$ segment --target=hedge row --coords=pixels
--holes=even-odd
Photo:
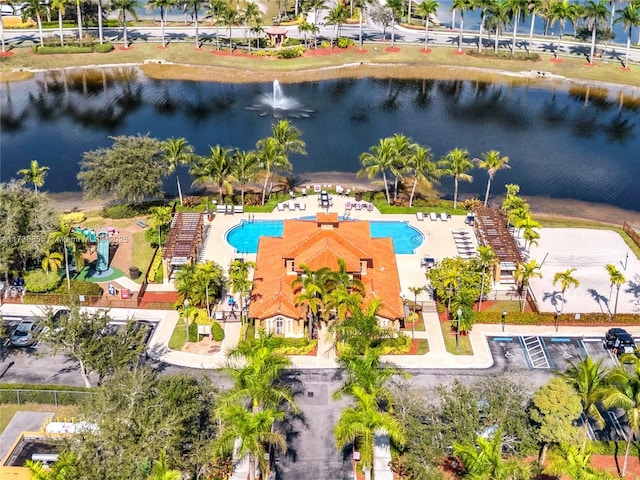
[[[110,43],[96,45],[68,46],[34,46],[33,49],[34,53],[39,54],[67,54],[90,53],[96,52],[99,53],[107,53],[112,51],[115,47]]]
[[[630,325],[640,324],[640,315],[636,314],[617,314],[615,318],[615,322],[611,322],[609,315],[604,313],[581,313],[579,319],[576,319],[574,313],[566,313],[558,316],[558,322],[564,325],[570,324],[577,325],[607,325],[613,323],[617,324]],[[506,323],[512,325],[555,325],[555,313],[508,312],[506,320]],[[502,312],[486,311],[484,312],[474,312],[474,323],[491,324],[498,324],[502,322]]]

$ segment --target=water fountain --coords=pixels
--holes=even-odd
[[[260,95],[260,103],[252,105],[246,109],[250,110],[259,111],[261,116],[271,115],[275,118],[308,118],[313,110],[304,107],[299,101],[292,97],[288,97],[283,93],[282,88],[278,80],[274,78],[272,86],[272,92]]]

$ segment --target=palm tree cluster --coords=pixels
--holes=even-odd
[[[455,27],[456,12],[460,12],[458,51],[462,51],[462,41],[464,26],[464,15],[466,11],[480,10],[481,18],[477,43],[479,53],[483,47],[483,33],[486,26],[495,33],[494,48],[497,53],[499,37],[508,26],[512,26],[512,40],[511,50],[512,54],[516,52],[518,26],[526,17],[530,19],[528,49],[531,46],[536,18],[541,17],[545,23],[544,34],[546,36],[549,29],[557,24],[559,28],[558,39],[554,54],[557,58],[560,50],[561,40],[567,22],[571,22],[576,30],[579,25],[584,25],[591,34],[591,47],[589,55],[589,63],[593,63],[598,32],[611,31],[614,23],[621,23],[628,34],[627,51],[624,62],[627,68],[633,27],[640,27],[640,1],[632,0],[622,9],[616,12],[615,7],[616,2],[610,2],[611,10],[605,0],[589,0],[585,2],[562,0],[483,0],[479,1],[463,0],[455,0],[452,4],[452,27]],[[420,15],[423,19],[433,12],[431,5],[419,9]]]
[[[605,370],[602,365],[602,360],[595,362],[589,357],[578,363],[572,363],[560,376],[573,390],[580,399],[583,413],[585,433],[589,428],[589,421],[592,420],[601,427],[605,424],[602,409],[620,408],[624,413],[629,432],[626,436],[627,440],[624,461],[619,475],[624,478],[626,473],[631,444],[634,438],[640,431],[640,361],[636,354],[625,354],[620,357],[621,364],[609,371]],[[585,462],[568,461],[569,456],[579,454],[589,456],[585,441],[582,448],[573,448],[565,446],[560,453],[564,460],[558,463],[557,468],[550,468],[549,473],[566,473],[571,479],[594,478],[608,478],[601,472],[596,472]],[[590,473],[594,476],[580,476],[571,474],[571,470],[580,474]],[[568,469],[562,472],[563,465]]]
[[[324,267],[314,272],[305,264],[301,264],[302,274],[294,279],[291,286],[296,294],[295,301],[297,306],[305,308],[308,323],[307,332],[311,339],[316,329],[320,329],[322,320],[326,323],[333,319],[342,322],[362,305],[364,293],[364,287],[361,281],[347,272],[345,262],[339,258],[337,270],[333,270],[329,267]]]
[[[255,150],[247,151],[217,145],[209,148],[209,154],[205,156],[196,155],[191,147],[184,138],[170,138],[162,143],[162,158],[168,165],[168,174],[175,173],[179,197],[182,205],[182,187],[177,172],[178,166],[187,166],[195,184],[214,184],[218,190],[220,203],[224,202],[224,196],[232,193],[234,184],[239,187],[243,205],[247,185],[256,180],[262,171],[265,177],[262,194],[262,205],[266,202],[267,188],[274,172],[289,172],[293,169],[288,157],[291,153],[306,154],[305,143],[301,138],[302,132],[286,120],[281,120],[272,126],[272,136],[258,140]]]
[[[229,351],[227,355],[229,362],[223,370],[234,382],[233,387],[223,395],[216,413],[221,421],[221,430],[215,444],[215,455],[219,458],[233,457],[237,461],[247,458],[250,479],[255,480],[257,467],[262,473],[262,478],[269,478],[269,465],[264,457],[274,448],[283,452],[287,449],[285,436],[275,429],[276,422],[286,420],[287,414],[297,412],[293,394],[290,389],[279,381],[283,369],[291,366],[290,360],[285,356],[275,352],[276,344],[274,337],[260,332],[258,338],[241,341],[235,349]]]
[[[333,325],[332,330],[337,334],[339,349],[338,363],[343,369],[347,378],[333,396],[336,400],[347,394],[353,399],[354,405],[344,409],[334,431],[338,449],[350,446],[360,453],[360,463],[366,479],[370,479],[374,461],[374,445],[376,435],[386,435],[394,445],[401,446],[406,442],[406,435],[401,424],[392,414],[395,401],[392,393],[387,386],[388,380],[398,372],[394,367],[382,364],[380,358],[382,354],[381,339],[390,337],[392,332],[379,326],[375,313],[378,305],[375,301],[367,310],[355,306],[351,314]]]
[[[507,223],[515,228],[525,241],[525,249],[528,251],[533,244],[538,244],[537,240],[541,237],[538,230],[542,227],[537,221],[533,220],[529,204],[522,198],[518,195],[520,186],[513,184],[506,185],[507,194],[502,203],[501,208],[507,218]]]

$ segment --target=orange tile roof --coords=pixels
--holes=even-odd
[[[337,271],[339,259],[344,259],[348,272],[359,274],[361,260],[368,260],[367,274],[360,276],[365,289],[364,304],[368,305],[375,297],[382,300],[377,315],[390,319],[402,318],[404,314],[404,307],[399,294],[401,290],[393,244],[390,238],[373,239],[370,235],[369,221],[338,221],[337,214],[318,214],[315,220],[285,220],[282,237],[262,237],[259,242],[249,316],[258,319],[270,318],[279,314],[292,318],[303,318],[304,312],[295,305],[295,295],[290,285],[297,277],[286,270],[285,259],[293,259],[296,271],[301,272],[300,265],[305,263],[313,272],[325,266]],[[326,226],[333,223],[333,228]]]

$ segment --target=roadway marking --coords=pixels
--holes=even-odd
[[[532,368],[537,369],[550,369],[551,367],[542,339],[536,336],[530,337],[521,337],[529,362]]]
[[[607,411],[609,417],[619,437],[626,441],[628,440],[627,434],[626,433],[620,424],[620,423],[617,416],[616,415],[613,411],[609,410],[610,411]]]

